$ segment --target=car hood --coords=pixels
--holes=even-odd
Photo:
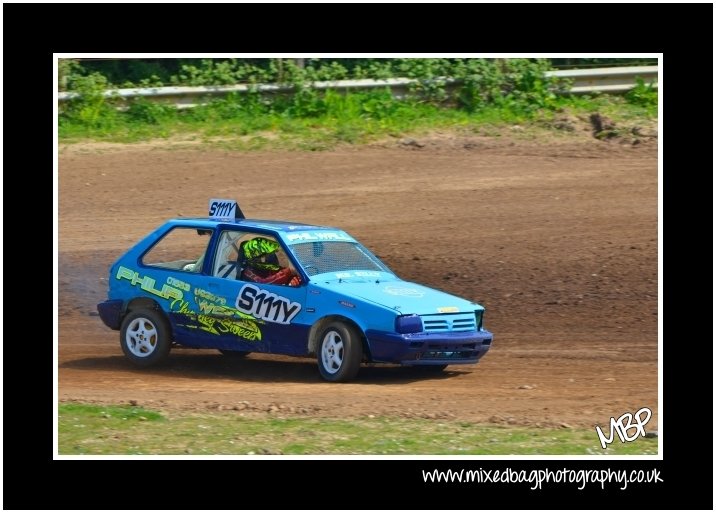
[[[468,312],[483,309],[480,305],[462,298],[415,283],[403,281],[352,281],[348,280],[323,283],[318,287],[329,290],[338,295],[343,296],[348,300],[352,297],[381,305],[398,311],[402,314],[420,314],[418,315],[445,313]]]

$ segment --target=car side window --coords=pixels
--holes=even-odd
[[[208,230],[185,227],[175,227],[169,231],[142,256],[141,261],[142,265],[197,273],[201,271],[202,264],[211,236],[212,230]]]
[[[224,231],[220,236],[213,268],[213,275],[221,278],[279,285],[298,286],[301,282],[298,273],[276,238],[270,235],[256,233],[236,231]]]

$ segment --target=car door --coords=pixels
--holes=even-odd
[[[278,247],[276,251],[277,267],[292,269],[294,265],[276,235],[245,230],[224,230],[219,235],[214,258],[205,281],[207,289],[197,291],[197,302],[201,316],[201,320],[216,338],[215,347],[227,350],[292,354],[305,354],[308,329],[303,323],[306,288],[304,284],[295,285],[255,282],[246,278],[246,258],[243,252],[248,243],[257,239],[272,242]]]

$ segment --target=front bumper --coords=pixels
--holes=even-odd
[[[397,363],[408,365],[448,365],[477,363],[490,349],[493,337],[492,332],[484,331],[431,333],[399,334],[392,332],[383,332],[369,329],[366,333],[373,362]]]
[[[121,316],[123,308],[123,300],[108,300],[102,302],[97,305],[97,309],[100,317],[106,326],[114,330],[119,330],[121,323]]]

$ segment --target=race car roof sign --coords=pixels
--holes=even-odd
[[[230,219],[244,219],[245,217],[235,200],[219,199],[209,199],[209,217],[213,219],[219,219],[223,220]]]

